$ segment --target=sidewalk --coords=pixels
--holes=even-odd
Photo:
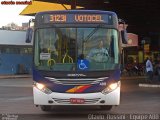
[[[146,77],[147,76],[123,76],[122,75],[121,80],[131,80],[140,79],[144,79],[145,81]]]
[[[20,75],[0,75],[0,79],[4,79],[15,78],[31,78],[33,76],[29,74],[22,74]]]
[[[146,82],[146,76],[122,76],[121,79],[122,80],[126,81],[124,80],[130,80],[134,81],[134,79],[137,83],[137,79],[139,81],[138,84],[139,87],[145,87],[156,88],[160,88],[160,80],[159,82],[157,77],[159,76],[154,76],[153,79],[152,83],[150,83]]]

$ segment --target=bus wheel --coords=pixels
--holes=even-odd
[[[51,109],[52,107],[48,105],[42,105],[40,106],[42,111],[51,111]]]
[[[107,110],[108,111],[112,109],[112,105],[103,105],[99,107],[103,110]]]

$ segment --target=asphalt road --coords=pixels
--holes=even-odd
[[[139,87],[138,84],[139,83],[144,81],[136,79],[128,80],[123,80],[122,82],[121,93],[121,104],[117,107],[113,107],[111,111],[100,110],[98,107],[94,106],[89,107],[87,106],[58,106],[54,107],[52,111],[48,112],[43,112],[38,106],[38,108],[33,105],[32,88],[32,78],[18,78],[16,79],[0,79],[0,120],[12,119],[17,120],[46,120],[44,119],[49,120],[53,119],[57,120],[61,119],[62,120],[79,120],[84,119],[89,120],[94,119],[98,120],[101,119],[105,120],[110,119],[112,120],[117,119],[126,119],[126,120],[130,119],[135,120],[134,114],[138,117],[138,115],[148,115],[147,118],[151,113],[151,115],[155,115],[155,120],[160,120],[160,88],[149,88]],[[116,115],[114,116],[109,116],[111,115]],[[140,120],[142,119],[138,119],[136,120]]]

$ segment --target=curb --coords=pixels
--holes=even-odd
[[[10,79],[23,78],[29,78],[33,76],[31,75],[0,75],[0,79],[9,79],[12,78]]]
[[[156,88],[160,88],[160,85],[154,84],[145,84],[141,83],[140,82],[139,87],[151,87]]]

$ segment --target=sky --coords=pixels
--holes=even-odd
[[[20,27],[22,24],[22,23],[30,21],[28,20],[32,18],[34,17],[26,16],[19,15],[27,5],[15,5],[17,4],[11,5],[6,5],[2,4],[2,2],[7,1],[12,1],[10,0],[0,0],[0,28],[3,26],[7,25],[9,23],[13,22],[19,25]],[[20,1],[27,1],[25,0],[11,0],[15,2]]]

